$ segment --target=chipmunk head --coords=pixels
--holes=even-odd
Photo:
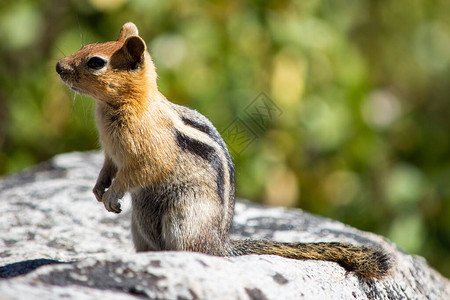
[[[126,23],[121,29],[117,41],[113,41],[104,43],[86,45],[73,54],[60,60],[56,65],[56,71],[60,76],[63,82],[78,93],[88,96],[107,103],[111,105],[119,105],[124,102],[138,100],[149,95],[153,91],[157,90],[155,67],[148,52],[146,50],[146,45],[143,39],[138,36],[138,28],[132,23]]]

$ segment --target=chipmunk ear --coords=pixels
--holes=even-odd
[[[129,23],[124,24],[121,29],[118,37],[117,41],[121,41],[124,42],[128,37],[133,36],[137,36],[139,35],[138,30],[135,24],[131,22],[127,22]]]
[[[136,66],[141,63],[144,59],[144,53],[146,49],[146,45],[143,39],[138,36],[130,36],[125,40],[123,48],[129,55],[132,60],[132,63]]]

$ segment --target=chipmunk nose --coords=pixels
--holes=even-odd
[[[63,67],[62,69],[61,63],[59,60],[56,65],[56,72],[60,75],[63,71]]]

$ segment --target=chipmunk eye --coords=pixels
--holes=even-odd
[[[106,65],[106,60],[103,59],[99,57],[93,57],[88,60],[87,65],[90,68],[98,70],[102,68]]]

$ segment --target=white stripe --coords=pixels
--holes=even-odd
[[[221,226],[225,226],[229,218],[228,214],[229,214],[230,181],[229,179],[230,177],[228,163],[224,152],[220,145],[207,134],[193,127],[189,126],[184,123],[179,115],[170,107],[168,107],[169,114],[173,123],[174,127],[178,130],[183,134],[189,137],[205,144],[213,148],[216,152],[220,159],[222,163],[222,168],[224,171],[224,205],[225,213],[223,221]]]

